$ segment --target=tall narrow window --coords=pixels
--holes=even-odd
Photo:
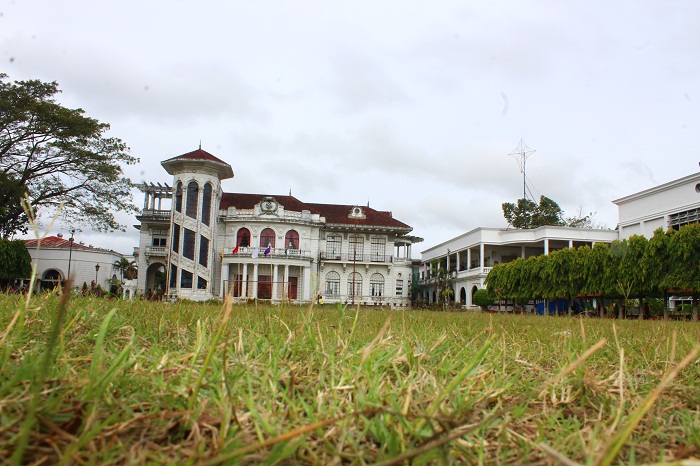
[[[371,237],[371,260],[375,262],[384,262],[385,256],[386,241],[385,238],[379,237]]]
[[[261,232],[260,237],[260,245],[258,246],[265,248],[269,246],[273,248],[275,247],[275,231],[269,228],[266,228]]]
[[[189,229],[185,228],[184,230],[183,241],[182,255],[189,259],[194,260],[195,238],[195,232]]]
[[[172,248],[174,252],[179,253],[180,237],[180,225],[174,223],[173,227],[173,231]]]
[[[378,273],[374,273],[370,278],[370,290],[371,296],[375,297],[384,296],[384,277]]]
[[[177,212],[182,212],[182,183],[178,182],[175,189],[175,207]]]
[[[206,225],[210,224],[211,207],[212,193],[212,187],[210,183],[206,183],[203,190],[202,210],[201,219],[202,223]]]
[[[350,235],[349,242],[348,260],[362,260],[363,252],[364,240],[362,235]]]
[[[354,300],[361,299],[362,295],[362,277],[359,272],[354,272],[349,275],[348,281],[348,297]]]
[[[198,186],[196,182],[193,181],[188,184],[187,189],[186,211],[186,215],[192,218],[197,218],[198,198],[199,190]]]
[[[397,279],[396,282],[395,292],[397,297],[399,297],[403,296],[403,280],[401,279]]]
[[[339,296],[340,292],[340,275],[334,271],[330,271],[326,276],[326,282],[325,295],[330,296]]]
[[[341,256],[342,237],[339,235],[326,235],[326,259],[333,260],[340,260]]]
[[[171,263],[170,272],[169,287],[171,288],[175,288],[177,283],[177,273],[178,267]]]
[[[203,267],[208,267],[208,261],[209,243],[209,239],[203,236],[200,236],[199,262]]]
[[[193,273],[185,270],[181,270],[181,276],[180,287],[183,288],[187,289],[191,289],[193,284]]]
[[[299,236],[298,232],[294,230],[291,230],[286,233],[285,238],[285,242],[284,246],[286,250],[287,249],[295,250],[299,249]]]
[[[250,237],[251,239],[250,231],[246,228],[241,228],[238,230],[237,237],[237,246],[244,247],[249,247],[250,245]]]

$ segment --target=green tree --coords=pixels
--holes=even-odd
[[[545,196],[541,196],[539,204],[529,199],[519,199],[516,204],[510,203],[501,204],[505,218],[509,224],[516,228],[523,229],[531,229],[546,225],[557,226],[565,225],[563,218],[563,212],[557,203]]]
[[[650,288],[650,293],[654,296],[662,297],[663,313],[664,319],[668,318],[667,295],[664,280],[669,274],[671,270],[670,250],[671,234],[667,234],[660,228],[655,230],[653,236],[649,239],[646,253],[643,259],[644,264],[643,269],[647,271]],[[671,230],[674,234],[676,230]]]
[[[473,293],[472,300],[473,304],[480,306],[484,311],[493,304],[495,300],[495,298],[488,289],[480,289]]]
[[[677,232],[670,233],[670,240],[668,245],[670,266],[668,275],[664,281],[665,288],[678,293],[689,293],[692,298],[692,317],[693,321],[698,321],[698,296],[700,292],[700,224],[682,226]]]
[[[125,277],[129,280],[136,278],[137,270],[137,263],[134,261],[130,261],[126,258],[122,258],[114,262],[113,266],[116,271],[120,272],[121,278],[122,283]]]
[[[36,80],[6,82],[7,75],[0,73],[0,175],[0,235],[8,236],[18,231],[27,232],[27,222],[20,200],[24,193],[28,194],[31,204],[38,212],[54,210],[63,203],[61,214],[64,221],[73,225],[88,225],[99,231],[126,230],[115,219],[113,211],[136,212],[136,207],[131,200],[132,182],[123,175],[122,164],[135,164],[138,160],[128,154],[128,147],[119,139],[106,136],[110,125],[85,116],[83,110],[64,108],[54,98],[59,92],[57,82],[47,83]]]
[[[0,239],[0,280],[4,281],[8,281],[20,278],[29,278],[32,272],[31,263],[31,258],[24,241],[20,240],[11,241],[6,239]]]

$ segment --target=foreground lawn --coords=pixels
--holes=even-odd
[[[0,460],[16,463],[66,463],[325,464],[376,464],[552,463],[625,464],[671,462],[700,457],[700,325],[691,322],[631,321],[484,314],[318,308],[176,304],[73,298],[63,305],[56,295],[35,296],[25,312],[23,299],[0,294]]]

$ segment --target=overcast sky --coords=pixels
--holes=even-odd
[[[224,183],[224,191],[292,195],[305,202],[357,204],[390,211],[426,241],[414,247],[414,258],[423,250],[479,226],[506,227],[500,204],[522,197],[522,173],[511,155],[522,139],[535,152],[527,159],[526,172],[531,193],[554,198],[569,216],[579,210],[596,212],[596,220],[614,229],[618,212],[612,200],[697,172],[700,153],[700,2],[607,1],[434,1],[191,1],[0,0],[0,69],[12,80],[35,79],[59,82],[62,105],[83,108],[87,115],[112,125],[110,135],[123,139],[142,162],[125,170],[132,180],[173,183],[159,162],[201,147],[232,165],[236,177]],[[120,216],[128,232],[105,237],[84,230],[77,239],[129,254],[139,241],[133,216]],[[140,207],[144,198],[136,191],[135,202]]]

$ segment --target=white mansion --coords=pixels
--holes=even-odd
[[[229,293],[236,299],[263,299],[272,301],[309,302],[321,294],[325,302],[334,302],[406,306],[410,304],[411,266],[411,246],[423,239],[409,235],[413,228],[392,217],[391,212],[373,210],[368,206],[305,203],[290,195],[224,193],[220,181],[234,177],[231,165],[200,149],[163,161],[162,166],[173,178],[173,186],[148,184],[138,185],[145,196],[143,211],[138,217],[141,243],[135,253],[139,264],[138,291],[146,294],[160,290],[169,296],[197,300],[220,298]]]

